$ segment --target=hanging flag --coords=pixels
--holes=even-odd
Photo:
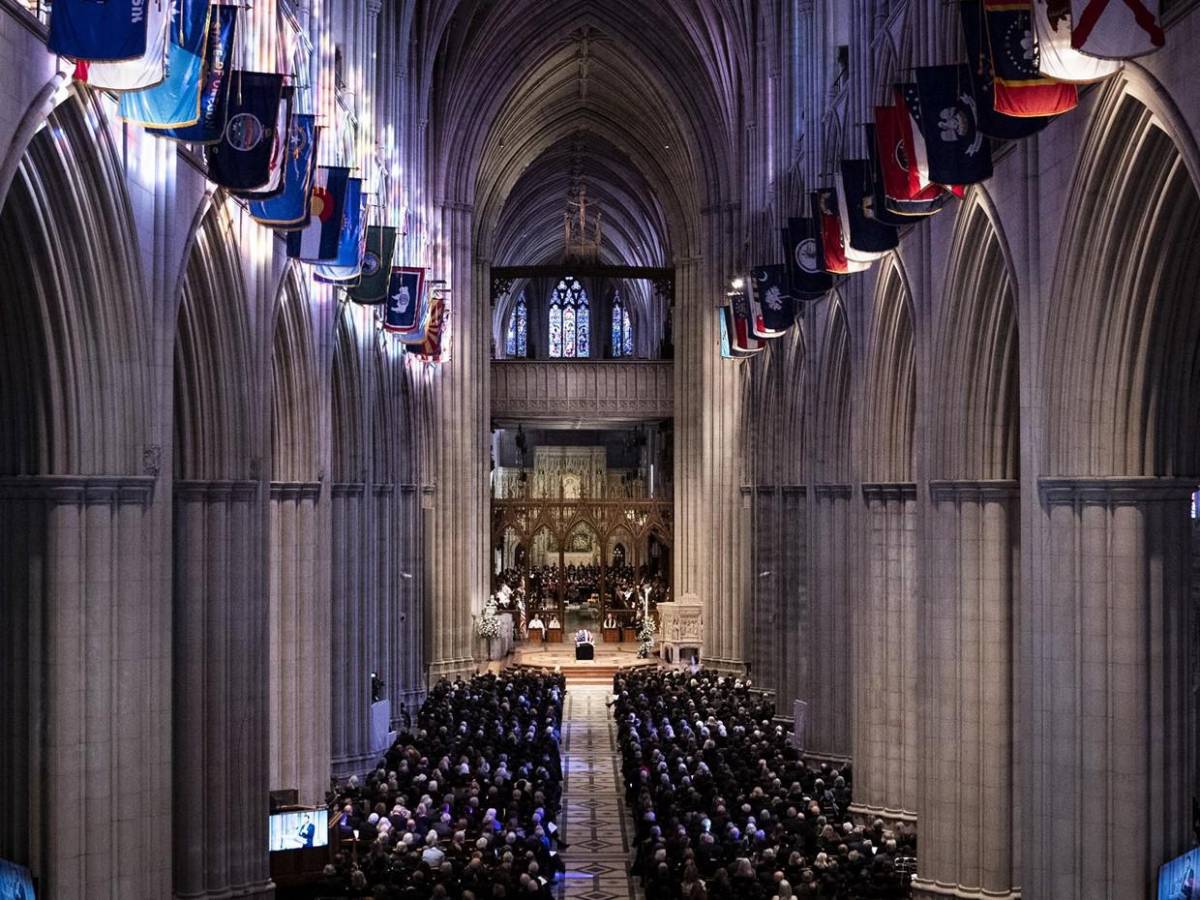
[[[318,131],[314,126],[315,116],[308,114],[293,114],[289,120],[287,144],[283,168],[283,189],[277,196],[261,201],[251,201],[249,208],[252,215],[259,223],[285,229],[303,228],[309,221],[309,202],[312,189],[318,139]]]
[[[1072,47],[1091,56],[1109,59],[1128,59],[1148,54],[1165,46],[1165,35],[1161,25],[1159,0],[1069,0],[1072,19]]]
[[[178,0],[170,30],[165,77],[160,83],[142,90],[121,93],[117,114],[126,121],[151,127],[172,128],[193,124],[199,120],[201,115],[200,100],[210,19],[209,0]]]
[[[362,194],[362,178],[349,178],[343,212],[337,254],[334,260],[314,267],[314,279],[324,283],[357,283],[360,278],[364,245],[366,209],[366,197]]]
[[[1072,48],[1072,20],[1070,0],[1033,0],[1033,18],[1038,57],[1039,70],[1044,76],[1065,82],[1088,83],[1105,79],[1123,69],[1123,61],[1102,59],[1085,54]]]
[[[897,228],[879,221],[872,216],[874,205],[874,187],[872,173],[866,160],[843,160],[835,173],[838,183],[838,193],[848,256],[855,254],[862,262],[876,259],[897,247],[899,243],[899,234]]]
[[[274,73],[252,72],[234,70],[230,75],[226,105],[226,123],[220,142],[205,146],[209,180],[234,191],[258,190],[267,186],[271,177],[271,164],[282,96],[282,76]]]
[[[420,325],[421,321],[418,317],[423,293],[426,269],[418,267],[392,267],[391,272],[384,323],[385,330],[402,334],[414,332]]]
[[[910,192],[918,192],[931,184],[922,121],[922,114],[916,82],[907,82],[894,86],[895,105],[901,110],[901,121],[902,135],[910,180]]]
[[[782,335],[782,331],[777,332],[769,328],[766,324],[764,313],[763,295],[755,291],[753,275],[746,282],[744,291],[750,310],[750,327],[752,336],[759,339],[769,339],[776,338]]]
[[[875,125],[869,124],[865,126],[868,151],[868,167],[871,173],[872,196],[868,216],[879,223],[899,228],[913,223],[936,212],[947,202],[949,195],[940,186],[932,185],[919,195],[929,194],[930,199],[914,200],[895,200],[886,194],[884,168],[879,154],[880,142]]]
[[[769,265],[752,268],[749,283],[749,289],[760,306],[764,336],[778,337],[784,334],[795,322],[795,303],[789,292],[785,265]]]
[[[148,17],[145,0],[56,0],[51,8],[47,47],[53,53],[75,59],[89,60],[136,60],[144,56],[148,41]]]
[[[272,134],[272,142],[268,164],[268,180],[260,189],[249,191],[236,191],[235,196],[247,200],[266,200],[279,195],[284,190],[284,164],[287,154],[287,145],[290,139],[289,125],[294,107],[294,88],[284,85],[278,109],[275,128]]]
[[[717,311],[718,325],[720,337],[720,353],[722,359],[734,359],[730,342],[730,330],[728,322],[729,307],[719,307]]]
[[[320,166],[316,168],[309,200],[309,222],[304,228],[287,232],[287,252],[289,257],[310,263],[328,262],[337,257],[341,232],[342,215],[349,178],[349,168]]]
[[[819,218],[821,229],[821,243],[825,270],[832,274],[850,274],[866,270],[871,263],[849,259],[846,252],[844,231],[840,216],[840,206],[836,189],[825,188],[817,190],[813,196],[813,207]]]
[[[765,346],[765,342],[755,337],[752,332],[751,311],[745,292],[737,291],[729,294],[729,304],[731,312],[731,328],[732,349],[734,353],[740,356],[752,355],[761,351]]]
[[[406,353],[417,355],[428,361],[441,361],[447,332],[449,310],[445,296],[440,289],[434,289],[421,330],[421,341],[404,340]]]
[[[222,3],[212,7],[206,41],[204,74],[200,94],[200,116],[194,124],[173,128],[147,128],[149,133],[169,139],[199,144],[211,144],[221,140],[227,117],[226,105],[238,7]]]
[[[814,217],[793,217],[788,219],[788,226],[783,235],[790,283],[789,294],[795,299],[817,299],[826,295],[833,288],[834,278],[824,267],[820,225]]]
[[[1034,39],[1031,0],[982,0],[994,82],[993,106],[997,113],[1019,118],[1055,116],[1073,109],[1078,104],[1078,91],[1075,85],[1049,79],[1040,73],[1038,48]]]
[[[874,127],[868,125],[868,141],[873,134],[875,139],[870,143],[879,165],[877,188],[881,195],[882,205],[877,207],[886,210],[885,215],[909,218],[927,216],[939,210],[950,199],[943,186],[929,183],[922,187],[913,152],[909,148],[915,140],[911,137],[913,120],[905,104],[893,106],[875,107],[876,122]],[[897,87],[897,98],[901,91]]]
[[[80,61],[77,65],[77,77],[95,88],[121,91],[143,89],[159,83],[164,79],[171,18],[172,0],[140,0],[146,11],[146,45],[144,54],[135,59],[114,62],[94,61]]]
[[[359,304],[375,304],[387,302],[392,259],[394,252],[397,231],[395,227],[371,225],[366,232],[365,247],[359,283],[348,290],[348,297]]]
[[[963,0],[959,4],[961,22],[966,49],[967,63],[971,76],[971,89],[976,105],[979,128],[984,134],[997,139],[1009,140],[1022,139],[1041,131],[1052,119],[1048,117],[1015,117],[998,113],[995,108],[996,85],[989,44],[986,34],[981,0]]]
[[[920,121],[931,180],[944,185],[966,185],[984,181],[992,175],[991,147],[987,137],[978,129],[975,103],[969,88],[969,76],[965,65],[920,67],[916,70],[919,99]]]

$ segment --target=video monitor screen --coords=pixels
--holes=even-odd
[[[1160,870],[1158,891],[1157,900],[1200,900],[1200,847],[1163,865]]]
[[[35,893],[30,873],[26,868],[0,859],[0,900],[35,900]]]
[[[270,815],[269,851],[276,852],[328,846],[328,809],[317,809],[277,813]]]

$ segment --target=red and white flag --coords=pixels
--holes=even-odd
[[[1088,55],[1108,59],[1126,59],[1145,55],[1161,48],[1165,43],[1165,35],[1161,25],[1159,0],[1069,0],[1072,19],[1072,48]]]
[[[1072,18],[1070,0],[1033,0],[1033,20],[1038,53],[1038,66],[1041,74],[1059,81],[1077,83],[1087,83],[1102,80],[1120,71],[1124,64],[1119,60],[1107,60],[1085,54],[1072,48]]]

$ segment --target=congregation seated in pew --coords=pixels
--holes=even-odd
[[[851,799],[851,770],[824,764],[814,770],[790,744],[783,726],[773,724],[774,705],[751,690],[751,683],[705,671],[687,672],[646,669],[620,672],[614,677],[615,710],[628,806],[636,819],[636,858],[631,871],[641,879],[648,900],[886,900],[908,897],[915,836],[889,830],[877,818],[870,827],[854,824],[848,812]]]
[[[436,685],[418,714],[414,728],[403,731],[378,765],[361,783],[356,777],[331,797],[333,839],[340,847],[335,862],[325,868],[321,897],[371,897],[375,900],[423,900],[427,898],[551,900],[550,886],[564,870],[557,852],[566,846],[557,830],[562,796],[561,731],[564,679],[561,674],[517,670]]]

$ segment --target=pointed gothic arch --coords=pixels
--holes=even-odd
[[[829,310],[825,320],[814,414],[815,418],[816,449],[815,462],[817,480],[826,483],[848,483],[850,479],[851,447],[851,398],[852,350],[844,303],[836,292],[831,295]]]
[[[865,459],[867,466],[866,480],[874,482],[911,482],[914,478],[914,441],[916,390],[911,293],[898,256],[894,253],[881,263],[874,298],[875,315],[869,350],[866,406],[867,440]]]
[[[934,471],[939,478],[997,480],[1018,477],[1019,418],[1016,283],[1009,252],[989,198],[982,188],[973,188],[958,214],[945,291],[946,302],[932,357],[940,362],[933,369],[932,447],[934,452]]]
[[[121,168],[98,98],[84,90],[69,89],[43,120],[28,122],[32,133],[16,161],[0,213],[0,257],[7,284],[0,298],[0,418],[8,426],[0,430],[0,475],[139,473],[148,440],[146,407],[149,401],[150,352],[135,245],[128,239],[135,231]]]
[[[291,263],[285,273],[276,302],[272,358],[272,457],[271,478],[275,481],[309,482],[317,479],[317,433],[319,404],[317,393],[316,354],[309,311],[309,290],[298,263]]]
[[[231,217],[221,194],[206,199],[185,263],[177,317],[175,349],[174,471],[176,479],[199,480],[252,478],[252,462],[256,454],[254,392],[245,389],[254,382],[247,302]]]
[[[1194,286],[1200,282],[1200,255],[1190,251],[1200,240],[1200,194],[1197,190],[1196,149],[1166,100],[1131,71],[1109,82],[1097,104],[1083,147],[1072,193],[1076,197],[1062,235],[1046,347],[1052,349],[1048,387],[1049,471],[1068,475],[1194,475],[1200,473],[1200,430],[1196,426],[1200,380],[1200,305],[1194,302]]]

